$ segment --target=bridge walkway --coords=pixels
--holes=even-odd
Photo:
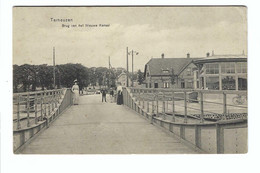
[[[176,138],[168,134],[159,128],[151,124],[146,120],[141,117],[134,112],[122,105],[117,105],[114,103],[107,102],[101,103],[101,95],[86,95],[80,97],[79,104],[72,106],[59,116],[57,120],[52,123],[51,126],[40,134],[29,144],[25,148],[21,153],[24,154],[162,154],[171,153],[175,154],[182,153],[196,153],[199,152],[181,142]]]

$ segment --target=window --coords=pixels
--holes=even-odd
[[[230,74],[231,73],[235,73],[235,63],[225,63],[221,64],[221,73],[225,73]]]
[[[149,73],[147,71],[147,77],[149,77]]]
[[[225,76],[223,77],[222,78],[222,90],[235,90],[236,89],[235,78],[232,76]]]
[[[163,70],[163,73],[169,73],[169,70]]]
[[[190,89],[193,88],[193,81],[192,80],[188,80],[186,83],[186,88]]]
[[[149,88],[152,88],[152,84],[150,82],[149,84]]]
[[[245,62],[241,62],[237,63],[237,73],[247,73],[247,63]]]
[[[154,83],[154,88],[158,88],[158,83]]]
[[[206,64],[206,74],[219,74],[219,64],[213,64],[215,63],[211,64]]]
[[[187,68],[186,70],[186,74],[187,76],[191,76],[192,72],[191,68]]]
[[[247,90],[247,78],[245,77],[239,76],[238,79],[238,90]]]
[[[164,82],[164,88],[169,88],[169,82]]]
[[[206,88],[212,90],[219,90],[219,77],[207,77],[206,80]]]
[[[185,88],[185,82],[183,80],[181,83],[181,88]]]

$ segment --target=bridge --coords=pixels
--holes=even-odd
[[[14,94],[13,99],[13,133],[14,143],[13,148],[15,153],[26,154],[133,154],[200,153],[247,153],[247,103],[239,104],[234,103],[234,98],[237,99],[236,95],[247,95],[246,91],[218,91],[196,90],[158,89],[130,88],[123,88],[123,105],[118,105],[108,99],[106,103],[101,101],[101,95],[84,95],[80,96],[79,105],[72,105],[72,101],[73,93],[68,89],[63,89],[47,91]]]

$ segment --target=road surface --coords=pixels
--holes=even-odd
[[[198,153],[193,149],[188,147],[177,139],[151,124],[134,112],[123,106],[108,102],[104,103],[101,102],[101,95],[86,95],[80,97],[79,104],[70,107],[53,122],[49,128],[44,131],[29,144],[25,148],[21,153],[24,154],[155,154],[178,153]]]

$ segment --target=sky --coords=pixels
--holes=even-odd
[[[53,61],[53,47],[55,47],[55,60],[56,64],[79,63],[88,67],[108,67],[108,56],[113,67],[126,67],[126,49],[137,51],[139,55],[134,55],[134,70],[140,69],[143,71],[146,63],[152,58],[159,58],[163,52],[166,58],[179,58],[186,57],[186,53],[190,53],[190,57],[205,57],[207,52],[214,50],[214,54],[242,54],[243,50],[247,55],[247,11],[246,7],[13,7],[13,64],[47,64],[52,65]],[[82,24],[97,25],[102,24],[109,25],[109,27],[79,27]],[[50,19],[72,19],[72,22],[54,22]],[[62,27],[62,24],[70,25],[70,27]],[[129,64],[131,64],[131,55],[129,55]],[[75,25],[78,27],[71,27],[71,25]]]

